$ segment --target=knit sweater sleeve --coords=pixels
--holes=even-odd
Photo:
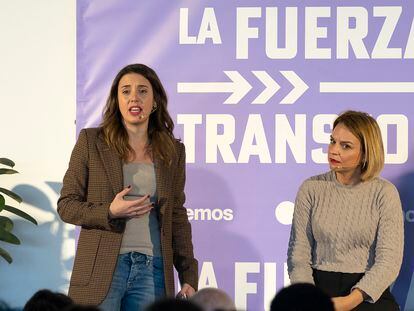
[[[312,203],[309,186],[309,182],[305,181],[300,188],[297,195],[295,203],[294,212],[289,243],[288,250],[288,258],[287,263],[289,276],[292,284],[302,282],[314,284],[312,266],[312,252],[314,241],[311,225],[311,217]]]
[[[397,189],[390,182],[385,182],[384,186],[377,199],[377,204],[379,211],[379,221],[377,231],[377,237],[375,251],[375,262],[369,270],[367,270],[364,276],[353,288],[358,288],[364,291],[371,298],[367,300],[372,303],[376,302],[388,286],[395,280],[398,275],[402,261],[403,254],[404,232],[404,227],[401,203]]]

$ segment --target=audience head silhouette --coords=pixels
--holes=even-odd
[[[146,311],[178,311],[176,310],[185,311],[205,311],[190,301],[186,300],[177,299],[171,298],[167,298],[165,299],[158,300],[151,304],[146,308]]]
[[[49,311],[62,310],[69,306],[73,304],[73,302],[71,298],[61,293],[57,293],[46,289],[44,289],[37,292],[29,299],[24,307],[23,311]]]
[[[272,302],[270,310],[273,311],[279,310],[290,311],[334,311],[334,307],[332,301],[328,295],[327,295],[320,289],[311,284],[303,283],[297,283],[284,288],[277,293]]]
[[[204,288],[199,291],[191,297],[191,301],[192,301],[199,306],[203,308],[204,311],[213,311],[217,310],[226,311],[231,311],[236,310],[235,304],[229,296],[223,291],[219,289],[215,288]]]

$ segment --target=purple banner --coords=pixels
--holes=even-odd
[[[413,146],[414,86],[414,4],[406,1],[350,1],[336,5],[329,1],[267,1],[195,1],[77,0],[77,129],[98,125],[111,82],[120,68],[131,63],[144,63],[154,68],[159,75],[169,95],[169,108],[176,126],[175,134],[186,144],[187,162],[186,206],[193,228],[195,252],[200,264],[200,287],[215,286],[223,289],[231,295],[240,309],[265,310],[277,290],[289,282],[285,265],[294,200],[299,186],[308,177],[328,170],[326,154],[332,122],[336,115],[347,109],[366,111],[374,116],[380,124],[386,149],[386,165],[382,176],[393,182],[400,191],[405,215],[405,254],[402,270],[392,290],[403,310],[413,310],[414,297],[411,293],[414,257],[413,250],[414,195],[411,189],[414,181]]]

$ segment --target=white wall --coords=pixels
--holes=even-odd
[[[0,0],[0,157],[8,157],[15,161],[19,175],[0,175],[0,187],[13,189],[22,196],[26,203],[21,204],[8,200],[9,204],[24,210],[36,218],[39,224],[37,227],[26,221],[14,216],[15,224],[14,233],[21,239],[22,245],[14,246],[0,241],[0,246],[10,252],[14,260],[11,266],[0,257],[0,300],[6,301],[11,307],[21,307],[34,292],[41,288],[47,288],[63,292],[67,290],[70,271],[72,267],[74,251],[74,226],[64,225],[56,216],[56,202],[61,183],[75,139],[76,77],[76,0],[70,0]]]

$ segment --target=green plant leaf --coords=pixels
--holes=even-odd
[[[1,192],[7,195],[15,200],[20,203],[24,200],[17,194],[7,189],[3,188],[0,187],[0,192]]]
[[[0,194],[0,212],[2,211],[5,205],[5,200],[4,196]]]
[[[14,167],[15,165],[15,163],[11,160],[7,158],[0,158],[0,164],[2,164],[10,167]]]
[[[0,247],[0,256],[1,256],[10,264],[11,264],[13,260],[9,253],[7,251]]]
[[[38,224],[36,220],[33,217],[26,213],[18,209],[8,205],[5,205],[4,208],[4,210],[8,211],[17,215],[31,222],[36,225]]]
[[[4,216],[0,216],[0,227],[1,227],[7,231],[10,232],[12,231],[14,225],[12,220],[9,218]]]
[[[0,240],[7,242],[12,244],[19,245],[21,244],[20,240],[13,234],[5,230],[4,228],[0,227]]]
[[[15,200],[20,203],[23,201],[21,197],[15,193],[7,189],[3,188],[0,187],[0,192],[1,192],[7,195]]]
[[[12,169],[0,168],[0,175],[3,174],[14,174],[18,173],[17,171]]]

